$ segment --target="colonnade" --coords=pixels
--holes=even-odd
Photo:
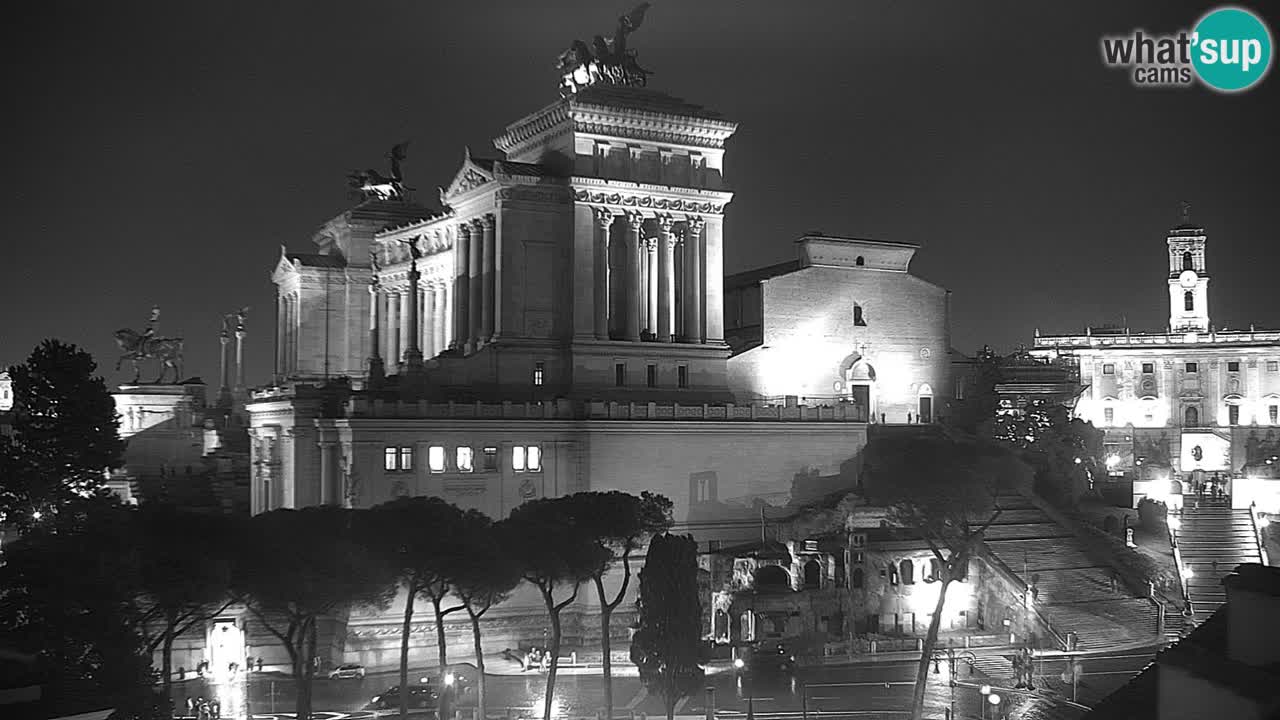
[[[698,215],[678,219],[670,215],[646,216],[639,212],[618,213],[606,208],[595,208],[596,247],[594,332],[597,339],[652,340],[667,342],[699,343],[708,340],[703,303],[709,291],[706,273],[707,248],[704,234],[705,220]],[[645,238],[646,224],[656,235]]]
[[[372,314],[377,331],[378,353],[393,367],[403,361],[405,352],[409,347],[412,322],[413,300],[417,305],[417,347],[426,358],[434,357],[448,348],[453,339],[448,308],[453,298],[453,289],[446,280],[421,280],[415,299],[408,286],[374,289],[371,300],[375,305]]]

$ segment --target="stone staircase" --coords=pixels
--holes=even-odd
[[[1083,544],[1070,529],[1055,522],[1028,499],[1020,496],[1003,496],[998,501],[1005,510],[985,534],[987,549],[1025,582],[1035,586],[1037,606],[1059,634],[1076,632],[1079,649],[1105,648],[1118,642],[1157,638],[1158,612],[1152,601],[1133,595],[1121,582],[1112,583],[1116,573],[1110,565],[1090,558]]]
[[[1226,602],[1226,596],[1220,580],[1242,563],[1261,563],[1261,553],[1253,527],[1249,509],[1231,509],[1225,500],[1200,500],[1198,504],[1184,506],[1177,538],[1182,564],[1192,570],[1192,575],[1187,581],[1187,591],[1197,622],[1202,622]]]

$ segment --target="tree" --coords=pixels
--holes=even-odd
[[[486,515],[469,510],[462,521],[458,536],[468,549],[465,562],[453,573],[452,588],[455,595],[460,599],[471,622],[478,679],[476,717],[482,720],[486,717],[486,691],[485,668],[481,641],[480,620],[489,609],[506,600],[522,579],[522,569],[513,557],[510,538],[501,523],[495,525]]]
[[[1087,485],[1087,479],[1102,472],[1103,433],[1090,423],[1070,417],[1069,411],[1060,404],[1038,400],[1029,404],[1022,412],[1003,414],[995,419],[993,436],[996,441],[1018,452],[1024,461],[1036,469],[1036,490],[1058,504],[1071,505]]]
[[[613,708],[611,650],[611,619],[613,611],[621,604],[627,592],[632,573],[630,563],[632,553],[642,547],[648,538],[668,530],[672,524],[672,502],[663,496],[643,491],[639,497],[618,491],[580,493],[570,496],[575,516],[579,518],[586,533],[599,540],[609,554],[608,560],[592,577],[600,604],[601,640],[605,709],[607,719],[612,717]],[[620,561],[623,573],[622,583],[610,600],[604,585],[604,576]]]
[[[609,552],[583,525],[574,512],[575,505],[570,497],[532,500],[514,509],[504,524],[512,553],[522,570],[523,578],[539,589],[549,616],[551,627],[550,667],[547,677],[544,701],[544,720],[550,720],[562,634],[560,613],[576,600],[582,584],[601,571],[609,559]],[[561,588],[571,588],[570,594],[562,600],[557,600],[554,593]]]
[[[454,573],[469,561],[468,550],[461,542],[460,535],[466,514],[456,506],[437,497],[400,498],[375,507],[368,517],[371,524],[371,536],[406,588],[406,603],[403,621],[400,666],[400,715],[407,715],[408,695],[408,647],[415,600],[422,594],[431,600],[434,612],[441,675],[447,672],[447,651],[444,620],[448,614],[464,609],[462,603],[448,608],[442,607],[449,593]],[[442,688],[440,714],[447,717],[448,688]]]
[[[124,446],[118,435],[118,421],[114,402],[103,379],[94,375],[97,365],[87,352],[56,340],[44,340],[24,363],[9,368],[14,394],[13,437],[0,439],[0,517],[23,528],[58,512],[78,500],[107,493],[104,471],[122,466]]]
[[[187,512],[168,504],[146,503],[131,514],[134,521],[132,542],[138,557],[139,573],[139,599],[144,612],[142,619],[149,654],[159,648],[162,654],[161,671],[164,699],[171,698],[172,675],[172,647],[175,639],[195,626],[200,626],[219,615],[237,599],[231,592],[232,570],[235,554],[232,550],[239,537],[234,521],[226,515]]]
[[[356,605],[387,606],[395,590],[396,575],[371,548],[376,545],[360,535],[364,525],[354,520],[358,512],[327,505],[296,510],[281,509],[251,517],[247,533],[251,540],[240,560],[236,588],[246,599],[246,605],[260,624],[283,643],[290,659],[292,675],[297,685],[296,716],[299,720],[310,720],[312,684],[319,660],[317,653],[317,624],[322,617],[331,616]]]
[[[129,530],[131,510],[111,495],[81,499],[35,525],[15,541],[6,544],[0,571],[0,633],[19,651],[36,655],[38,669],[45,679],[46,692],[42,710],[46,718],[70,715],[112,706],[126,716],[143,718],[160,717],[150,657],[139,629],[137,566]]]
[[[654,537],[650,542],[645,564],[639,575],[639,626],[632,641],[631,658],[638,668],[645,688],[663,697],[668,720],[672,720],[676,703],[696,690],[703,681],[703,647],[701,641],[701,608],[698,589],[697,547],[691,535],[675,536],[665,534]]]
[[[890,508],[889,519],[893,525],[921,535],[938,564],[938,596],[918,663],[912,710],[913,720],[922,718],[928,667],[937,639],[949,585],[966,576],[969,559],[979,550],[985,530],[1000,516],[999,494],[1029,480],[1030,470],[1003,447],[970,438],[953,438],[944,434],[876,436],[866,447],[865,486],[873,504]]]

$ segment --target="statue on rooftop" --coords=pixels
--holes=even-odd
[[[159,317],[159,307],[153,307],[149,320],[143,332],[127,328],[116,331],[113,336],[122,352],[115,368],[117,372],[126,358],[132,362],[134,371],[132,383],[137,384],[140,378],[140,361],[148,359],[156,359],[160,361],[160,374],[153,383],[162,384],[169,370],[173,370],[173,384],[178,383],[181,377],[183,338],[168,338],[155,336]]]
[[[349,187],[360,194],[365,199],[390,200],[400,200],[405,198],[407,189],[404,185],[401,164],[407,157],[408,140],[394,146],[387,154],[391,167],[391,175],[388,177],[373,169],[367,169],[363,171],[353,171],[348,174]]]
[[[562,77],[561,94],[567,97],[590,85],[598,83],[643,87],[650,72],[637,65],[636,51],[627,49],[627,36],[639,28],[650,5],[645,1],[628,13],[620,17],[614,35],[607,39],[600,35],[594,36],[590,46],[580,40],[575,40],[568,49],[559,56],[558,66]]]

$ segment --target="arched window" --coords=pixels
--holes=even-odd
[[[855,261],[855,265],[860,267],[865,265],[865,261],[863,256],[857,256]]]
[[[1194,311],[1194,294],[1190,291],[1185,291],[1184,294],[1184,309],[1187,311]]]
[[[788,574],[783,568],[773,565],[768,565],[758,568],[755,574],[755,583],[757,589],[788,589],[790,584]]]
[[[821,564],[815,559],[810,559],[804,566],[804,585],[806,589],[815,589],[821,587]]]
[[[851,584],[854,589],[863,589],[865,577],[863,569],[860,567],[854,569],[851,576]]]
[[[1185,251],[1182,256],[1182,262],[1183,270],[1194,270],[1194,263],[1193,254],[1189,251]]]
[[[914,569],[912,561],[908,559],[903,559],[899,565],[899,570],[902,584],[907,585],[914,584]]]
[[[1184,426],[1189,427],[1197,427],[1199,418],[1198,410],[1195,406],[1188,406],[1184,412]]]
[[[866,326],[866,322],[863,313],[863,308],[859,305],[855,304],[853,308],[854,322],[855,326]]]

